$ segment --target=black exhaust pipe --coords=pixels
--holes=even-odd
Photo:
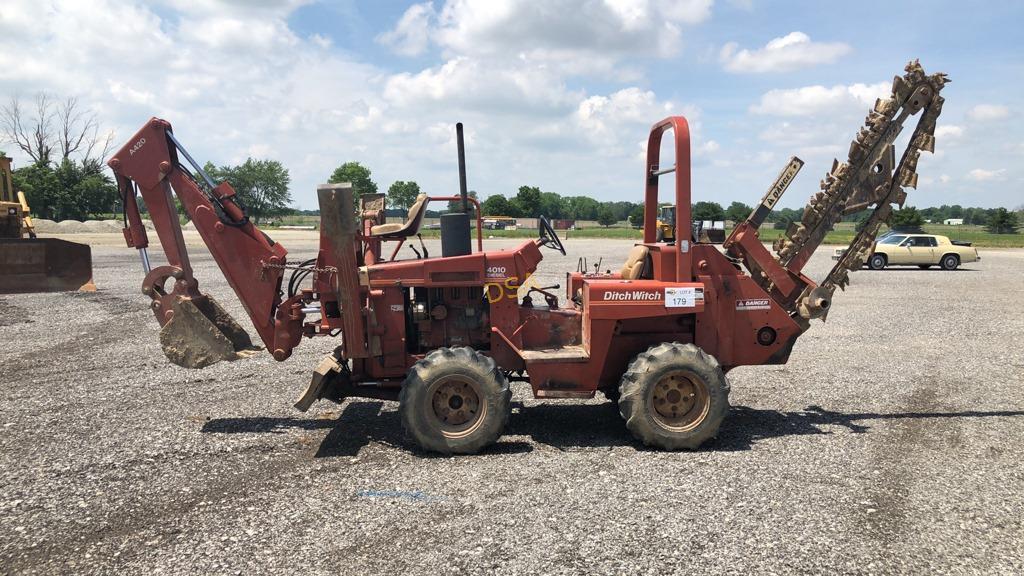
[[[456,124],[458,159],[458,166],[462,212],[449,212],[441,215],[442,257],[467,255],[472,253],[471,231],[470,227],[465,155],[463,125],[461,122]]]
[[[460,185],[460,193],[462,200],[462,212],[469,213],[466,169],[464,137],[463,130],[463,125],[460,121],[456,126],[458,161],[458,166]]]

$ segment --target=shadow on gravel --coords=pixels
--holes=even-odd
[[[421,451],[405,436],[398,412],[394,410],[382,411],[383,401],[347,401],[340,416],[335,419],[272,418],[268,417],[210,419],[200,430],[205,433],[281,433],[290,430],[329,430],[315,453],[316,458],[356,456],[365,445],[375,442],[410,451],[427,458],[443,456]],[[891,413],[843,413],[812,406],[803,411],[786,412],[734,406],[723,423],[718,437],[700,448],[709,451],[748,451],[757,441],[788,436],[831,434],[826,426],[841,426],[854,433],[867,433],[870,421],[912,419],[952,419],[1024,416],[1024,411],[903,412]],[[545,403],[527,407],[517,403],[504,434],[528,436],[535,442],[562,450],[580,448],[632,446],[640,450],[648,450],[627,431],[614,403],[598,404]],[[534,449],[529,443],[505,440],[487,448],[480,455],[528,453]]]
[[[882,420],[923,419],[952,419],[1024,416],[1024,411],[974,411],[950,412],[845,413],[827,410],[817,406],[809,406],[805,411],[785,412],[770,410],[762,410],[734,405],[723,424],[717,439],[705,445],[707,449],[729,451],[750,449],[758,440],[795,435],[832,434],[823,426],[841,426],[854,433],[867,433],[871,428],[865,423]]]
[[[517,403],[513,406],[519,410],[512,415],[505,434],[529,436],[535,442],[562,450],[573,448],[624,446],[633,446],[643,450],[642,444],[633,438],[626,428],[615,404],[610,402],[599,404],[573,404],[560,402],[539,404],[527,407]]]
[[[383,411],[384,402],[351,400],[346,403],[340,416],[336,418],[282,418],[260,417],[213,419],[205,423],[200,432],[205,433],[280,433],[290,430],[302,430],[306,431],[329,429],[313,457],[326,458],[344,456],[356,456],[362,448],[373,441],[401,449],[414,450],[421,456],[430,457],[439,455],[418,451],[404,433],[398,412],[393,410]],[[484,450],[481,454],[508,454],[528,452],[533,449],[529,444],[522,442],[501,441]]]
[[[1024,416],[1024,411],[907,412],[887,413],[843,413],[812,406],[803,411],[786,412],[734,406],[723,423],[717,438],[705,444],[700,450],[717,451],[736,451],[749,450],[758,441],[777,437],[819,434],[831,434],[826,426],[841,426],[855,433],[867,433],[871,421],[911,419],[952,419]],[[619,446],[633,446],[641,450],[648,450],[627,431],[614,403],[609,402],[602,404],[544,404],[520,408],[519,412],[513,414],[506,433],[529,436],[536,442],[560,449]]]

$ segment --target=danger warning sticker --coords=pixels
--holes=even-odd
[[[739,311],[762,310],[766,310],[770,309],[770,304],[769,299],[766,298],[762,299],[740,299],[736,300],[736,310]]]

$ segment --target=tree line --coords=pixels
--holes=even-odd
[[[120,196],[112,178],[105,171],[104,161],[110,152],[113,133],[101,131],[96,115],[85,109],[73,98],[59,100],[41,92],[27,108],[16,96],[0,109],[0,138],[19,147],[33,162],[12,171],[15,187],[25,192],[33,212],[42,218],[83,220],[90,217],[120,213]],[[585,220],[608,226],[625,221],[636,227],[642,226],[643,204],[629,201],[599,201],[586,196],[566,196],[525,184],[513,194],[490,194],[480,204],[485,216]],[[248,158],[238,166],[206,164],[204,171],[216,182],[229,181],[255,222],[293,213],[289,171],[277,160]],[[995,233],[1012,233],[1019,227],[1024,216],[1024,205],[1013,212],[1004,208],[985,208],[946,205],[918,209],[909,206],[894,212],[891,224],[902,229],[919,229],[927,222],[940,223],[948,219],[963,219],[964,224],[983,225]],[[738,222],[750,215],[752,206],[736,201],[725,207],[713,201],[698,201],[691,206],[693,219]],[[329,182],[351,182],[356,196],[379,191],[370,169],[352,160],[339,165],[330,175]],[[417,182],[409,180],[393,182],[386,192],[390,216],[403,216],[422,191]],[[773,211],[766,219],[777,229],[784,229],[802,217],[802,210],[783,208]],[[844,217],[862,227],[867,217],[867,212]],[[428,210],[427,216],[437,216],[442,210],[435,206]],[[448,210],[460,210],[459,202],[449,202]],[[477,191],[470,191],[468,195],[477,199]]]

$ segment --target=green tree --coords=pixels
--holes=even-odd
[[[701,201],[695,204],[692,209],[692,220],[725,220],[725,211],[718,202]]]
[[[753,209],[752,207],[741,202],[733,201],[725,211],[725,219],[733,221],[735,224],[745,220],[752,213]]]
[[[462,204],[461,200],[449,201],[447,211],[452,212],[462,212],[463,208]],[[474,199],[478,199],[478,193],[474,190],[470,190],[466,193],[468,197]],[[474,212],[474,208],[472,204],[473,203],[469,203],[469,211],[472,215]]]
[[[590,197],[582,196],[574,196],[565,199],[567,205],[568,217],[579,220],[597,220],[599,210],[602,204]]]
[[[644,205],[637,205],[630,214],[628,219],[633,228],[642,228],[644,224]]]
[[[603,203],[598,213],[598,218],[597,220],[600,225],[607,227],[617,223],[618,221],[611,206]]]
[[[855,223],[855,232],[860,233],[867,224],[871,216],[871,211],[864,210],[856,215]]]
[[[917,233],[922,232],[922,226],[924,223],[924,218],[917,209],[911,206],[907,206],[899,210],[893,212],[890,218],[890,225],[893,230]]]
[[[56,220],[60,219],[59,207],[63,202],[62,197],[63,189],[53,169],[47,163],[35,163],[12,171],[13,189],[23,191],[33,213],[42,218]]]
[[[363,194],[376,193],[378,190],[377,184],[371,179],[371,171],[359,163],[360,162],[347,162],[335,169],[330,178],[330,183],[337,183],[348,182],[352,185],[355,198],[358,202],[359,195]]]
[[[1014,233],[1019,225],[1016,214],[1004,208],[997,208],[989,218],[986,227],[987,231],[994,234],[1010,234]]]
[[[484,216],[508,216],[513,217],[517,215],[511,213],[512,209],[511,204],[505,196],[500,194],[492,194],[482,202],[481,209]]]
[[[289,192],[290,178],[289,172],[280,162],[273,160],[256,160],[249,158],[242,164],[234,167],[228,166],[215,167],[209,162],[203,169],[216,181],[228,181],[234,189],[247,210],[248,215],[254,219],[257,224],[264,218],[277,216],[287,213],[291,197]]]
[[[387,196],[390,201],[391,207],[406,210],[413,204],[420,193],[420,186],[414,181],[396,181],[388,189]]]
[[[516,196],[510,201],[516,209],[519,216],[528,217],[540,217],[541,199],[542,192],[538,187],[526,186],[525,185],[520,187]]]
[[[120,198],[113,180],[103,172],[98,162],[89,160],[78,162],[64,158],[59,164],[38,163],[12,171],[12,176],[15,189],[25,192],[30,208],[39,217],[60,220],[71,219],[84,220],[90,217],[119,212],[120,208]]]
[[[540,200],[539,214],[551,219],[561,219],[569,217],[568,203],[557,193],[549,192],[542,192]]]
[[[798,210],[789,208],[783,208],[772,213],[773,217],[773,228],[777,230],[787,230],[791,223],[799,221],[802,217],[802,212]]]

